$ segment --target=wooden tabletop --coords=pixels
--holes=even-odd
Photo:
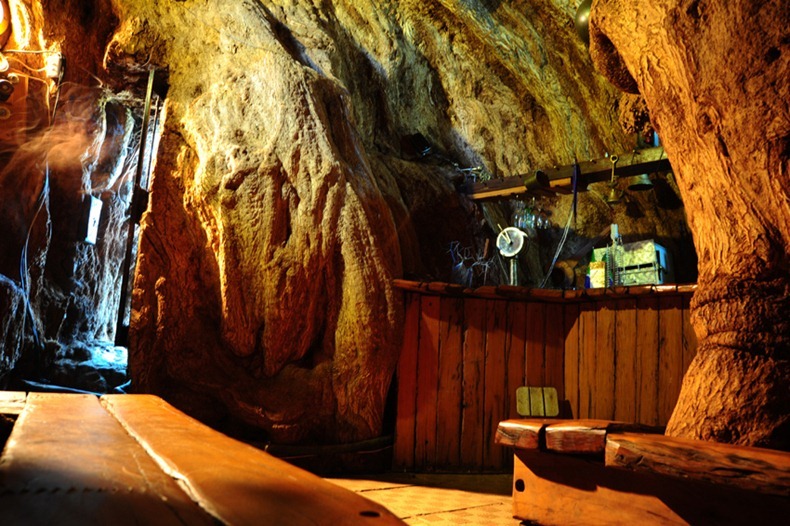
[[[158,397],[147,395],[111,395],[100,398],[91,395],[30,393],[25,399],[18,394],[0,396],[0,413],[20,413],[0,459],[0,525],[168,524],[308,525],[383,525],[404,524],[385,508],[259,450],[225,436],[184,415]]]

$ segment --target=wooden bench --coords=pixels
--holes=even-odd
[[[790,453],[763,449],[668,437],[644,426],[600,420],[575,420],[524,419],[499,422],[496,438],[497,444],[513,447],[515,451],[513,489],[514,517],[544,525],[647,524],[786,524],[790,517]]]
[[[245,525],[385,525],[404,524],[386,509],[358,495],[213,430],[188,417],[159,398],[147,395],[111,395],[98,398],[91,395],[29,393],[0,459],[0,525],[84,525],[82,524],[211,525],[219,523]],[[8,412],[19,408],[18,396],[4,410]]]

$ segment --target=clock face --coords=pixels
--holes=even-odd
[[[520,229],[513,227],[508,227],[501,231],[496,240],[497,247],[503,257],[514,257],[525,247],[527,239],[525,233]]]

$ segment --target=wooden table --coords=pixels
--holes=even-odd
[[[211,429],[181,413],[158,397],[147,395],[110,395],[99,398],[92,395],[1,393],[0,414],[19,414],[0,460],[0,525],[125,525],[214,524],[261,525],[391,525],[403,523],[382,506]]]

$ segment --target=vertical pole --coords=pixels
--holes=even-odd
[[[150,117],[150,111],[155,69],[150,69],[149,75],[143,117],[141,139],[137,166],[132,191],[132,197],[130,203],[130,216],[126,250],[123,265],[121,294],[116,327],[115,344],[124,346],[128,345],[128,327],[124,326],[129,285],[132,260],[132,254],[134,246],[136,222],[134,218],[135,198],[139,194],[137,190],[142,179],[143,166],[147,144],[148,129]]]

